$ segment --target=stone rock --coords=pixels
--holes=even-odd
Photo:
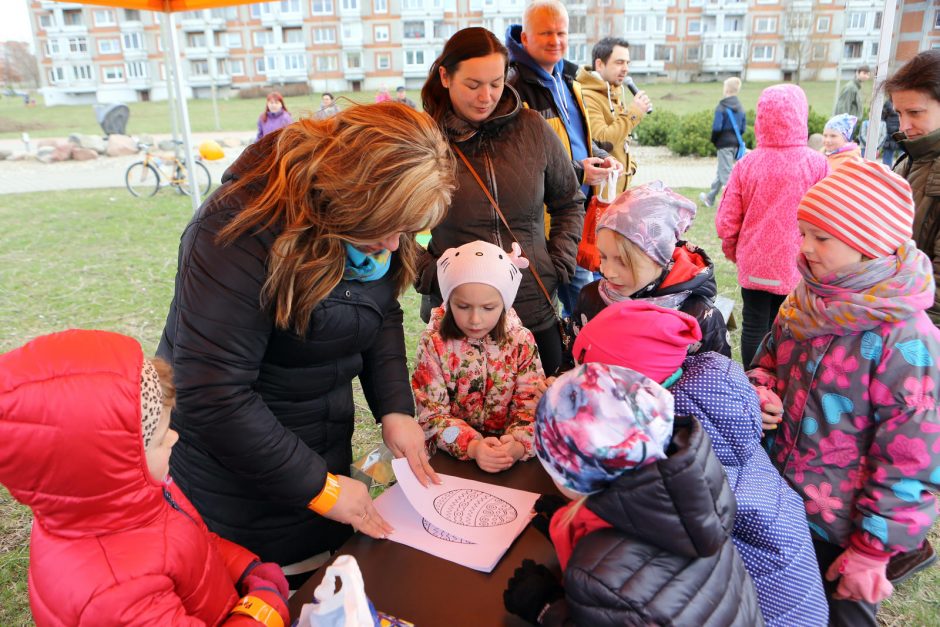
[[[113,134],[108,137],[106,151],[107,156],[117,156],[132,155],[138,152],[137,142],[130,136]]]
[[[99,154],[104,154],[106,150],[105,140],[100,136],[79,134],[70,136],[69,140],[83,148],[94,150]]]
[[[46,144],[38,147],[36,151],[36,156],[41,157],[50,155],[54,152],[55,148],[54,142],[52,143]]]
[[[60,142],[55,147],[50,156],[51,161],[66,161],[72,159],[72,152],[75,146],[75,145],[69,142]]]
[[[174,151],[176,146],[175,142],[171,139],[165,139],[158,142],[157,148],[162,151]]]
[[[55,139],[51,138],[45,138],[37,140],[36,144],[37,150],[37,154],[39,148],[48,147],[54,147],[60,140]]]
[[[72,152],[72,159],[78,161],[83,161],[97,159],[99,155],[97,151],[90,148],[76,147]]]
[[[152,135],[146,134],[142,134],[138,136],[138,142],[143,144],[147,144],[152,146],[154,143],[154,139]]]

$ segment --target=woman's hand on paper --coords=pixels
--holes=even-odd
[[[336,504],[322,516],[326,518],[339,522],[352,525],[356,530],[377,539],[384,539],[395,530],[382,517],[375,508],[368,490],[362,482],[343,475],[338,475],[337,479],[340,485],[340,493]]]
[[[423,429],[413,417],[399,413],[389,413],[382,417],[382,433],[384,442],[396,458],[406,458],[419,483],[426,487],[432,483],[441,484],[440,479],[429,463],[425,447],[425,435]]]

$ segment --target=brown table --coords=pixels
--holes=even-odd
[[[310,602],[327,566],[337,557],[344,554],[355,556],[363,575],[366,592],[377,609],[412,622],[419,627],[491,627],[523,625],[527,624],[504,609],[502,594],[515,570],[526,557],[545,564],[558,574],[559,568],[553,546],[542,534],[531,526],[527,526],[506,553],[491,573],[482,573],[389,540],[375,540],[358,533],[342,545],[331,561],[319,569],[291,598],[289,603],[292,620],[299,616],[302,604]],[[535,458],[496,475],[484,472],[473,462],[461,462],[440,453],[431,460],[436,472],[543,494],[558,494],[553,483]]]

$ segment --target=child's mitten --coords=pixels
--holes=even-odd
[[[281,596],[287,599],[289,595],[289,589],[287,581],[280,566],[273,562],[263,562],[255,561],[248,566],[242,575],[239,581],[238,589],[241,594],[247,594],[249,589],[249,584],[248,579],[253,578],[256,580],[252,583],[257,586],[262,585],[262,581],[267,582],[267,586],[278,592]]]
[[[548,568],[529,559],[525,559],[520,567],[516,569],[503,595],[505,608],[510,612],[519,616],[533,624],[540,624],[540,619],[551,604],[564,596],[564,590],[555,577]]]
[[[289,591],[287,582],[281,569],[277,564],[272,562],[262,563],[256,561],[249,565],[238,582],[237,588],[242,597],[232,610],[229,618],[225,623],[226,627],[232,627],[243,624],[248,625],[261,623],[270,627],[282,627],[291,624],[287,602]]]
[[[551,540],[550,531],[549,532],[551,520],[557,510],[566,505],[569,501],[561,496],[553,495],[541,495],[534,505],[534,509],[536,513],[531,525]]]
[[[833,581],[840,578],[834,597],[840,599],[863,600],[872,604],[880,602],[890,596],[894,588],[886,576],[886,570],[889,559],[888,554],[882,557],[864,553],[850,545],[830,566],[826,574],[826,580]]]

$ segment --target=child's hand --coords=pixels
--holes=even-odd
[[[833,597],[837,599],[862,600],[868,603],[875,604],[889,597],[893,591],[893,586],[885,575],[889,557],[880,558],[863,554],[850,545],[830,566],[826,573],[826,580],[831,581],[840,580]]]
[[[480,468],[486,472],[495,473],[505,470],[512,466],[515,461],[509,452],[508,453],[502,443],[496,437],[489,437],[485,438],[473,440],[468,447],[467,452],[469,457],[475,460]]]
[[[525,453],[525,449],[524,445],[516,440],[513,436],[506,434],[499,437],[501,444],[501,448],[507,452],[512,458],[514,463],[523,457]]]
[[[553,376],[549,376],[539,382],[536,387],[536,392],[534,400],[536,404],[544,394],[549,387],[553,384],[557,377]]]
[[[777,428],[782,419],[783,408],[781,400],[777,394],[765,386],[754,386],[758,396],[761,408],[763,428],[764,431],[773,430]]]

